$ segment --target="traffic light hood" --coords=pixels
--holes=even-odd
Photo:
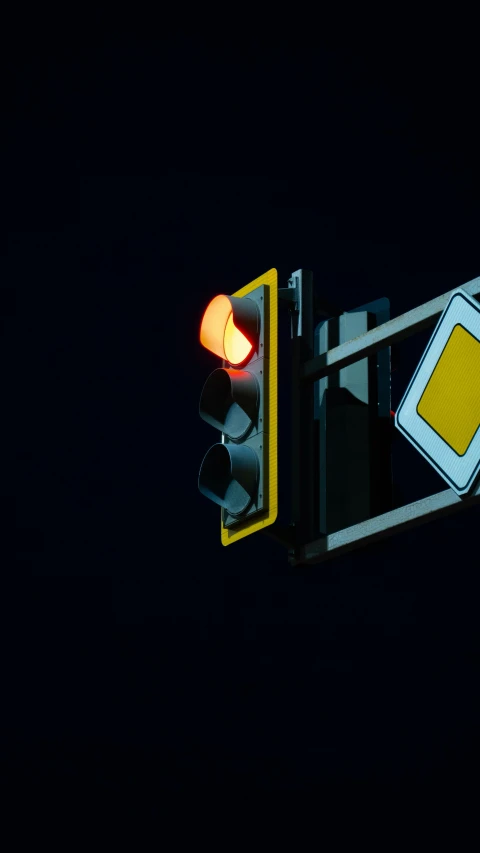
[[[240,366],[248,360],[257,347],[260,324],[260,316],[257,304],[251,299],[228,296],[222,294],[215,297],[209,304],[203,316],[200,331],[200,341],[203,346],[233,366]]]
[[[259,407],[260,393],[259,384],[254,374],[244,370],[237,370],[218,368],[207,379],[200,398],[199,413],[204,420],[234,440],[242,439],[250,429],[257,421]]]
[[[258,458],[254,450],[246,446],[226,445],[222,443],[217,443],[211,447],[204,458],[199,473],[198,484],[200,492],[225,509],[233,516],[239,516],[247,510],[256,496],[258,490],[259,470]]]

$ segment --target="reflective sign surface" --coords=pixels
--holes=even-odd
[[[453,294],[436,327],[418,367],[397,410],[395,421],[397,427],[430,462],[458,494],[466,494],[474,487],[480,470],[480,304],[461,289],[457,289]]]

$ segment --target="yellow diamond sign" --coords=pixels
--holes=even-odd
[[[452,333],[417,406],[418,413],[450,446],[459,455],[463,456],[474,437],[480,423],[480,342],[461,325],[457,324],[453,329]]]
[[[398,408],[395,421],[397,427],[431,463],[458,494],[465,494],[473,488],[480,469],[480,304],[460,289],[454,292],[438,323],[417,369]]]

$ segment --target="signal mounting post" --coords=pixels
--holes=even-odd
[[[312,355],[314,310],[313,301],[312,274],[307,271],[298,270],[290,279],[289,287],[295,288],[294,309],[292,320],[292,346],[293,380],[292,392],[293,424],[292,470],[293,480],[292,511],[295,534],[294,547],[289,550],[289,562],[293,566],[314,564],[410,528],[480,503],[480,480],[476,483],[468,495],[459,495],[451,488],[410,504],[373,517],[337,531],[311,538],[314,485],[312,480],[313,468],[311,464],[314,443],[312,435],[313,421],[313,389],[315,381],[325,378],[354,363],[433,325],[444,311],[457,289],[450,291],[406,313],[379,325],[316,356]],[[461,286],[463,292],[480,301],[480,276]]]

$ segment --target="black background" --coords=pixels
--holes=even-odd
[[[258,533],[224,550],[220,544],[218,511],[197,492],[198,464],[216,436],[198,417],[198,394],[214,363],[198,342],[198,326],[206,304],[218,292],[230,293],[275,266],[281,287],[300,266],[314,271],[317,290],[347,309],[388,295],[394,317],[479,275],[479,144],[474,53],[462,42],[377,19],[368,38],[357,38],[355,20],[341,36],[299,17],[276,32],[253,21],[226,20],[139,24],[98,11],[88,22],[42,15],[8,37],[4,173],[6,224],[2,253],[3,519],[2,775],[5,788],[18,800],[143,810],[151,814],[171,795],[192,803],[295,790],[370,797],[373,792],[415,792],[420,797],[470,797],[479,753],[478,511],[471,510],[311,569],[290,569],[284,550]],[[442,490],[447,485],[400,435],[395,443],[394,474],[403,502]],[[427,332],[396,347],[391,402],[395,410],[428,340]]]

